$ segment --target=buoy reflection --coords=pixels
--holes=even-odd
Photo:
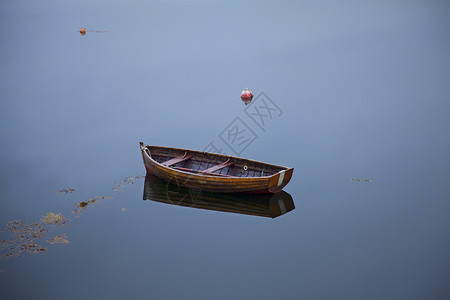
[[[85,36],[87,32],[100,33],[105,33],[109,31],[105,30],[87,30],[86,28],[82,27],[79,31],[79,33],[83,36]]]

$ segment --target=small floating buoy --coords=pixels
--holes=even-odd
[[[247,88],[243,90],[241,94],[241,99],[245,104],[246,105],[247,105],[252,101],[253,95],[251,91]]]
[[[79,31],[82,36],[86,35],[86,30],[83,26],[80,30],[81,31]]]

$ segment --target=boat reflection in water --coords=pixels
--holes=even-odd
[[[282,191],[275,194],[254,194],[232,193],[214,193],[182,187],[165,181],[154,175],[147,173],[145,180],[143,199],[155,201],[170,204],[195,208],[242,214],[258,216],[275,218],[295,209],[293,199],[289,193]]]

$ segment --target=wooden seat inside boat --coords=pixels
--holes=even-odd
[[[208,173],[212,173],[216,171],[232,165],[235,163],[232,161],[227,160],[227,161],[224,162],[211,167],[205,170],[202,170],[202,172]]]
[[[168,167],[176,164],[187,160],[192,158],[192,155],[188,155],[188,154],[186,151],[185,154],[171,159],[162,163],[162,165],[166,166]]]

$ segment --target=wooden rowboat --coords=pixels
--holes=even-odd
[[[143,199],[174,205],[216,211],[266,217],[275,218],[296,209],[291,195],[284,191],[274,194],[270,193],[260,194],[236,193],[215,193],[194,189],[190,189],[172,184],[152,174],[148,173],[145,179]]]
[[[151,173],[167,181],[172,182],[180,186],[214,192],[241,192],[274,193],[280,192],[288,183],[292,176],[293,168],[284,167],[247,159],[230,156],[190,150],[146,145],[141,142],[140,145],[144,162],[147,172]]]

